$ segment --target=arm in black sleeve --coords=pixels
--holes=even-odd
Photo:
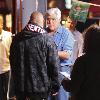
[[[51,92],[58,92],[60,85],[59,76],[59,72],[60,64],[58,54],[57,48],[55,44],[51,38],[49,38],[48,41],[47,45],[48,43],[48,53],[47,51],[48,55],[47,59],[48,73],[49,77],[51,81]]]

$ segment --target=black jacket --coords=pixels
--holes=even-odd
[[[71,96],[70,100],[100,100],[100,53],[95,53],[95,52],[91,54],[86,54],[76,59],[75,63],[73,67],[73,69],[71,75],[71,80],[65,79],[62,81],[62,84],[64,88],[66,91],[70,91]]]
[[[35,24],[29,23],[25,28],[24,30],[23,30],[15,36],[12,42],[10,52],[10,60],[12,76],[14,80],[15,90],[16,94],[18,92],[27,92],[45,94],[49,92],[53,89],[53,90],[58,91],[60,83],[59,85],[59,81],[58,79],[59,65],[59,60],[57,54],[57,50],[55,45],[51,38],[46,34],[44,29],[43,29],[39,26]]]
[[[100,52],[99,54],[95,53],[91,53],[93,54],[87,54],[89,55],[86,54],[78,58],[75,63],[73,67],[73,69],[71,75],[71,89],[72,99],[70,100],[100,100]]]

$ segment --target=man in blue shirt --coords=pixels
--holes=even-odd
[[[53,37],[54,40],[56,45],[57,45],[58,53],[58,54],[60,61],[61,69],[60,67],[61,72],[66,72],[70,74],[71,68],[72,63],[71,56],[73,49],[74,43],[74,39],[72,34],[69,30],[64,27],[60,25],[61,17],[61,11],[57,8],[52,8],[48,10],[47,10],[46,14],[47,24],[48,28],[47,26],[47,31],[50,36]],[[69,96],[67,92],[64,90],[62,86],[61,86],[58,94],[57,95],[55,94],[57,98],[55,99],[60,100],[68,100]],[[61,76],[61,80],[65,77]],[[51,96],[51,97],[55,97],[53,96],[55,95]],[[51,100],[53,99],[48,98]]]

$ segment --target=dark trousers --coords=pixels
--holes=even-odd
[[[14,98],[15,96],[14,87],[14,83],[13,78],[10,72],[9,81],[10,81],[9,84],[9,95],[8,93],[9,97],[10,98]]]
[[[8,72],[1,74],[0,75],[0,100],[7,100],[7,95],[8,87],[9,75],[9,70]]]
[[[20,94],[16,95],[16,99],[19,100],[48,100],[47,97],[42,97],[38,94],[34,94],[26,93],[28,94],[18,93]]]

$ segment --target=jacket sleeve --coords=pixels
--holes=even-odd
[[[85,69],[84,64],[86,63],[84,61],[81,57],[76,60],[74,65],[73,68],[71,75],[71,91],[72,95],[77,95],[79,93],[81,88],[82,88],[83,84],[85,81],[85,71],[84,73]]]
[[[15,38],[13,38],[10,48],[10,55],[9,59],[10,59],[11,70],[12,74],[14,73],[16,69],[16,65],[18,64],[17,61],[18,63],[17,59],[18,61],[18,53],[17,52],[18,50]]]
[[[48,73],[49,79],[50,77],[51,84],[51,88],[52,90],[50,91],[55,91],[56,93],[59,89],[60,85],[60,83],[59,79],[60,81],[59,77],[60,79],[59,75],[60,77],[59,72],[60,64],[58,56],[57,48],[55,44],[51,38],[48,38],[48,43],[47,41],[48,47],[47,55],[48,53],[47,59]]]

